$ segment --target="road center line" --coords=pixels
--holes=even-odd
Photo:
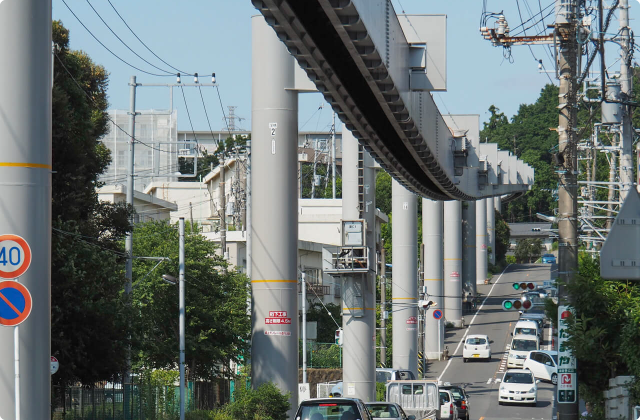
[[[486,301],[491,294],[493,290],[500,280],[503,275],[511,264],[508,264],[493,285],[489,292],[476,312],[470,323],[469,323],[465,332],[454,352],[451,357],[455,355],[464,341],[468,333],[469,329],[475,320],[477,315],[482,309]],[[437,380],[440,381],[446,371],[451,363],[452,359],[450,358],[447,364]]]

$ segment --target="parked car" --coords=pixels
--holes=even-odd
[[[557,372],[558,356],[558,351],[537,350],[539,351],[531,351],[528,355],[523,364],[523,368],[528,369],[532,372],[537,379],[548,381],[557,386],[558,378]]]
[[[537,383],[532,372],[527,369],[510,369],[505,372],[500,385],[498,400],[500,406],[506,403],[528,404],[532,406],[537,406]]]
[[[468,395],[462,386],[453,384],[446,382],[438,388],[442,389],[447,390],[451,392],[453,396],[455,405],[456,405],[458,413],[458,418],[462,420],[470,420],[470,400]]]
[[[466,363],[469,359],[476,358],[480,358],[485,359],[491,361],[491,350],[489,337],[486,335],[469,335],[465,341],[463,349],[463,362]]]
[[[440,401],[440,420],[457,420],[458,418],[457,406],[455,405],[455,401],[451,392],[452,391],[440,389],[439,393]]]
[[[411,415],[407,416],[402,408],[397,403],[385,402],[369,402],[365,404],[374,419],[406,420],[415,420],[415,416]]]
[[[411,380],[415,379],[415,375],[411,371],[407,370],[401,370],[389,368],[376,368],[376,382],[381,383],[385,383],[392,380]],[[339,397],[343,396],[343,382],[339,382],[333,386],[330,392],[329,397]]]
[[[362,400],[354,398],[317,398],[303,401],[299,406],[295,418],[297,420],[329,420],[333,419],[340,420],[370,420],[370,414]]]
[[[530,351],[539,350],[539,338],[536,336],[519,334],[513,336],[508,355],[507,364],[507,368],[522,368],[524,362]]]
[[[544,254],[542,257],[542,263],[549,264],[556,264],[556,257],[552,254]]]

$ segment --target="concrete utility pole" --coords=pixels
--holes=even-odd
[[[302,324],[301,328],[302,332],[302,383],[307,383],[307,347],[306,324],[306,281],[304,269],[303,265],[301,276],[301,308],[302,318],[301,322]]]
[[[127,182],[126,201],[132,208],[134,204],[134,185],[135,145],[135,128],[136,106],[136,76],[131,76],[129,84],[130,88],[129,131],[130,137],[129,141],[128,172]],[[126,266],[126,273],[125,294],[130,296],[132,289],[132,265],[133,243],[132,232],[126,233],[125,248],[125,254],[127,255]],[[135,216],[132,214],[130,221],[133,226]]]
[[[376,341],[375,328],[375,270],[367,273],[347,273],[343,275],[343,317],[342,321],[343,333],[343,396],[359,398],[365,401],[374,401],[376,385],[375,376],[376,357],[375,346]],[[373,169],[373,160],[359,145],[352,133],[343,126],[343,179],[342,220],[351,220],[365,219],[367,226],[366,241],[369,248],[369,267],[375,266],[373,230],[375,225],[375,173]]]
[[[462,327],[462,287],[461,283],[462,269],[462,203],[459,201],[448,201],[444,203],[444,280],[444,316],[448,322],[452,322],[455,327]]]
[[[225,169],[225,157],[223,152],[222,157],[220,164],[220,179],[219,183],[220,193],[220,201],[221,205],[220,214],[220,237],[221,241],[222,257],[226,260],[226,250],[227,252],[226,241],[227,226],[226,219],[226,189],[225,176],[226,178]]]
[[[558,166],[559,182],[558,188],[559,202],[558,227],[559,244],[558,275],[560,282],[571,283],[578,268],[577,201],[577,175],[578,171],[576,130],[577,124],[577,61],[578,48],[576,36],[576,28],[578,24],[578,8],[576,0],[556,0],[556,15],[555,30],[558,42],[558,72],[560,80],[559,93],[559,120],[558,131],[559,139]],[[570,397],[566,390],[557,389],[558,420],[577,420],[579,416],[577,383],[575,385],[575,393]],[[559,306],[567,305],[570,299],[564,286],[560,284],[559,293]],[[568,357],[572,360],[565,366],[576,366],[575,359],[569,352]],[[559,374],[566,364],[562,363],[558,366]],[[573,379],[577,382],[577,373],[571,373]]]
[[[50,371],[51,343],[51,243],[52,123],[52,27],[51,0],[5,0],[0,5],[0,38],[7,41],[0,43],[0,81],[0,107],[1,112],[0,126],[0,233],[21,236],[31,248],[31,265],[16,280],[30,291],[32,302],[31,314],[18,326],[0,326],[0,418],[15,420],[47,419],[51,417],[51,376]],[[15,242],[3,241],[2,245],[10,261],[2,267],[6,275],[9,268],[22,269],[22,265],[16,265]],[[15,371],[14,359],[20,359],[19,372]],[[18,353],[14,354],[14,344],[19,344]]]
[[[417,363],[418,353],[418,289],[417,274],[418,270],[417,261],[418,256],[417,247],[417,197],[394,179],[392,179],[392,204],[393,226],[392,248],[393,270],[392,295],[393,325],[393,355],[392,360],[394,369],[409,369],[418,377]]]
[[[487,211],[486,200],[482,199],[476,200],[476,284],[484,284],[484,282],[487,278],[488,270],[487,245]]]
[[[443,328],[441,328],[442,319],[438,320],[434,318],[434,310],[444,310],[443,286],[443,268],[444,260],[443,237],[443,202],[422,198],[423,243],[427,252],[425,252],[424,281],[430,299],[437,304],[425,312],[425,320],[424,343],[425,358],[432,360],[441,358],[444,344]]]
[[[294,60],[276,34],[262,16],[253,16],[252,21],[252,63],[266,63],[252,66],[252,161],[251,192],[260,207],[251,210],[253,240],[252,245],[252,348],[251,352],[252,386],[256,388],[266,382],[274,382],[283,392],[290,392],[291,409],[287,418],[292,418],[298,405],[298,281],[297,253],[298,237],[297,177],[298,92],[294,90]]]
[[[620,181],[622,185],[620,193],[620,202],[624,202],[628,191],[631,188],[634,181],[633,174],[633,143],[634,133],[631,120],[631,111],[632,109],[630,105],[622,104],[622,131],[620,139]],[[630,65],[630,52],[629,11],[628,0],[620,0],[619,7],[620,43],[621,48],[620,73],[621,97],[624,101],[629,101],[632,94],[632,72],[629,67]]]
[[[247,157],[246,172],[246,228],[245,226],[246,236],[246,273],[248,278],[252,279],[252,219],[251,214],[252,208],[251,173],[251,141],[249,138],[246,142]]]
[[[335,199],[336,197],[336,129],[335,112],[332,112],[332,142],[331,151],[332,173],[332,198]]]
[[[185,384],[185,336],[186,332],[185,321],[186,316],[185,295],[185,222],[182,216],[179,220],[179,334],[179,363],[180,385],[180,420],[185,420],[185,403],[186,399]]]
[[[495,251],[495,206],[493,196],[485,199],[486,203],[487,221],[487,235],[488,247],[490,248],[490,252],[489,257],[491,264],[496,264]]]
[[[380,286],[381,294],[381,325],[380,332],[381,336],[380,343],[380,363],[381,367],[386,367],[387,363],[386,362],[387,358],[386,353],[386,322],[385,311],[387,311],[386,296],[386,252],[383,245],[381,252],[381,271],[380,275],[381,287]]]
[[[476,297],[476,201],[462,202],[462,221],[463,243],[462,280],[463,278],[462,287],[463,293],[467,296]]]

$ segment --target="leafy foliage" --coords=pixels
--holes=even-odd
[[[518,240],[514,254],[516,259],[520,263],[529,263],[535,261],[541,254],[543,246],[541,239],[537,238],[533,239],[529,238]]]
[[[284,394],[272,383],[268,382],[261,385],[256,390],[246,387],[239,386],[234,393],[235,401],[228,405],[227,409],[232,419],[239,420],[287,420],[286,412],[290,409],[289,394]]]
[[[319,302],[315,302],[308,306],[307,317],[306,315],[307,322],[316,321],[317,323],[317,343],[333,343],[335,338],[335,332],[338,327],[336,325],[333,319],[342,327],[342,318],[341,311],[339,306],[331,303],[326,304],[326,311],[324,308]],[[332,314],[330,316],[327,312],[327,310]]]
[[[250,318],[247,312],[247,301],[249,294],[248,280],[244,275],[227,269],[227,263],[215,253],[215,244],[197,233],[197,227],[186,226],[185,241],[186,362],[190,379],[208,378],[218,373],[220,365],[224,365],[231,360],[237,361],[247,352],[250,333]],[[134,280],[133,305],[136,311],[136,337],[134,341],[134,359],[138,367],[161,369],[175,368],[178,364],[178,342],[179,336],[178,309],[178,286],[166,283],[161,277],[162,273],[178,276],[179,237],[176,227],[165,222],[148,222],[135,225],[134,233],[134,255],[170,258],[154,270],[155,261],[139,260],[134,261]]]
[[[640,343],[640,284],[622,281],[605,281],[600,278],[599,261],[581,253],[579,263],[579,273],[571,284],[566,287],[578,316],[568,321],[569,346],[578,360],[578,376],[584,398],[595,403],[597,407],[603,405],[602,390],[608,389],[608,379],[620,375],[633,375],[636,379],[630,390],[633,397],[636,401],[640,400],[640,356],[638,350]]]
[[[78,381],[89,384],[99,380],[106,380],[125,370],[128,341],[126,324],[131,316],[122,293],[124,282],[123,270],[122,237],[130,229],[129,218],[131,211],[127,206],[99,202],[97,197],[98,177],[105,170],[111,159],[108,149],[98,140],[107,132],[107,73],[104,68],[94,63],[84,52],[69,50],[69,31],[58,21],[53,21],[52,36],[55,54],[54,67],[54,81],[52,93],[53,165],[55,172],[52,178],[52,258],[51,277],[52,331],[51,351],[60,361],[60,371],[51,379],[58,384],[67,384]]]
[[[508,223],[504,219],[501,213],[495,210],[495,226],[496,262],[504,261],[507,252],[510,246],[510,229]]]

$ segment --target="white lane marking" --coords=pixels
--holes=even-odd
[[[489,378],[487,382],[487,384],[490,384],[492,380],[492,378]]]
[[[474,316],[468,326],[464,334],[454,352],[452,356],[455,356],[466,337],[471,326],[475,320],[477,315],[482,309],[486,301],[491,294],[494,288],[498,283],[503,275],[511,264],[508,264],[495,282],[487,295],[480,306],[477,310]],[[441,374],[437,380],[440,381],[446,371],[451,363],[452,359],[450,358],[447,364]]]

